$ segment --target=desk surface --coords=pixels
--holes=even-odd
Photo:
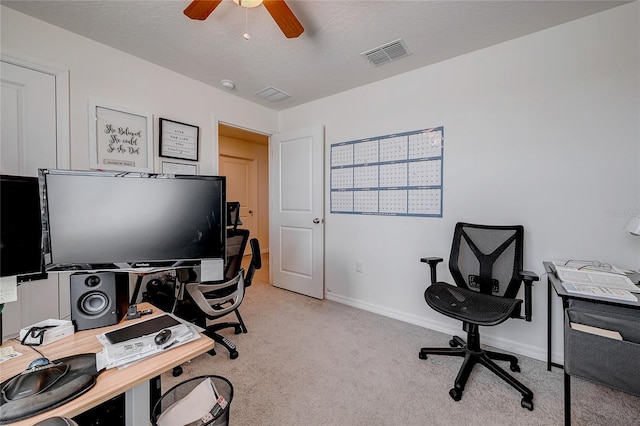
[[[86,393],[63,405],[33,417],[11,424],[14,425],[31,425],[47,418],[55,416],[73,417],[151,379],[168,370],[212,349],[215,342],[202,334],[200,338],[146,359],[124,369],[111,369],[103,371],[98,377],[96,385]],[[37,349],[51,360],[81,353],[96,353],[101,351],[102,347],[95,335],[157,316],[164,312],[147,303],[138,304],[140,310],[153,308],[153,314],[133,320],[113,326],[77,332],[73,335]],[[31,361],[40,357],[32,348],[23,346],[16,340],[11,339],[3,343],[2,347],[10,346],[24,355],[0,364],[0,383],[4,381],[26,369]]]
[[[615,299],[608,299],[567,292],[564,288],[561,281],[556,274],[551,262],[543,262],[546,272],[548,273],[549,281],[552,284],[556,294],[564,299],[575,299],[593,301],[606,304],[615,305],[625,305],[640,308],[640,300],[636,301],[631,301]],[[634,295],[640,299],[640,293],[634,293]]]

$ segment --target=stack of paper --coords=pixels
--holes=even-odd
[[[172,330],[170,340],[161,345],[155,344],[155,337],[157,333],[143,336],[114,344],[109,342],[103,333],[97,336],[98,340],[102,343],[104,350],[98,354],[97,361],[99,369],[104,368],[125,367],[140,360],[157,354],[169,349],[199,338],[199,334],[195,328],[190,324],[181,323],[168,329]]]
[[[584,266],[568,265],[564,262],[553,262],[557,275],[566,291],[572,293],[585,295],[602,298],[632,301],[638,301],[637,297],[632,293],[640,293],[640,287],[637,287],[622,271],[612,266],[610,271],[594,270]]]
[[[570,293],[579,294],[601,298],[620,300],[634,301],[638,300],[636,296],[627,290],[602,286],[585,284],[574,284],[565,282],[561,282],[566,291]]]

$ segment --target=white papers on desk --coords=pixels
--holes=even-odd
[[[197,339],[200,337],[198,330],[193,324],[183,322],[175,326],[169,328],[172,334],[169,340],[162,345],[157,345],[155,342],[156,333],[151,334],[132,339],[115,344],[110,343],[104,333],[96,336],[105,349],[97,355],[97,366],[99,371],[103,368],[107,369],[116,367],[123,368],[128,366],[138,361],[160,353]]]
[[[8,303],[10,302],[17,301],[17,276],[8,276],[6,277],[0,277],[0,304]]]
[[[568,270],[579,270],[585,272],[594,272],[592,271],[607,273],[611,273],[615,274],[624,275],[624,271],[623,271],[615,266],[607,264],[605,270],[605,266],[596,266],[598,262],[588,261],[584,261],[571,260],[567,261],[553,261],[552,263],[556,268],[560,268]]]
[[[562,281],[562,285],[568,293],[578,294],[600,298],[619,300],[636,301],[638,300],[636,296],[627,290],[602,286],[585,284],[575,284]]]
[[[562,265],[558,265],[559,262],[553,262],[555,267],[558,278],[564,283],[605,287],[611,289],[619,289],[634,293],[640,293],[640,287],[635,286],[631,280],[623,273],[579,269]]]

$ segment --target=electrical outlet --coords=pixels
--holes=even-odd
[[[356,272],[361,273],[363,273],[363,262],[359,261],[356,261]]]

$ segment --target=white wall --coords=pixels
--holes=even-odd
[[[615,9],[285,111],[280,114],[281,132],[316,124],[325,125],[326,216],[325,281],[329,298],[443,331],[461,333],[460,325],[428,309],[423,298],[429,267],[419,262],[420,257],[432,255],[448,257],[454,223],[458,221],[525,225],[525,268],[543,275],[543,260],[572,259],[597,259],[625,267],[639,267],[640,240],[622,232],[623,225],[640,205],[639,162],[640,151],[639,14],[637,2]],[[443,218],[412,218],[329,214],[329,152],[333,143],[443,125],[445,130]],[[483,330],[484,342],[546,360],[546,276],[534,289],[534,322],[512,321]],[[554,297],[554,360],[562,359],[560,304]],[[364,263],[364,273],[355,273],[355,261]],[[447,270],[440,265],[440,278],[451,278]]]
[[[277,113],[161,67],[20,13],[3,6],[0,13],[1,25],[1,53],[36,63],[70,71],[70,109],[71,169],[87,169],[89,165],[88,124],[87,102],[91,99],[97,99],[109,105],[126,107],[139,112],[154,114],[154,153],[156,171],[161,171],[161,162],[158,156],[158,118],[168,118],[200,127],[200,174],[214,174],[218,173],[217,126],[216,119],[239,126],[272,134],[277,128]]]
[[[404,218],[329,214],[329,192],[326,198],[326,287],[330,298],[447,332],[460,331],[458,324],[428,310],[422,297],[427,278],[427,267],[418,261],[421,256],[448,254],[453,226],[458,220],[498,223],[522,223],[526,229],[526,267],[542,274],[542,260],[572,258],[598,259],[624,266],[640,266],[640,240],[620,232],[629,212],[640,208],[640,157],[639,10],[636,2],[603,13],[279,113],[276,113],[142,60],[1,6],[1,53],[70,71],[71,168],[88,168],[87,100],[96,99],[154,114],[154,141],[157,149],[158,116],[201,126],[201,174],[217,173],[217,130],[212,118],[269,134],[324,123],[327,155],[332,143],[441,125],[445,126],[444,218]],[[534,287],[534,323],[512,321],[484,331],[484,341],[542,359],[545,355],[546,323],[546,282]],[[554,324],[556,360],[561,352],[560,323]],[[355,274],[355,260],[363,261],[365,273]],[[554,313],[558,319],[559,303],[555,300]],[[441,278],[449,277],[441,267]]]

